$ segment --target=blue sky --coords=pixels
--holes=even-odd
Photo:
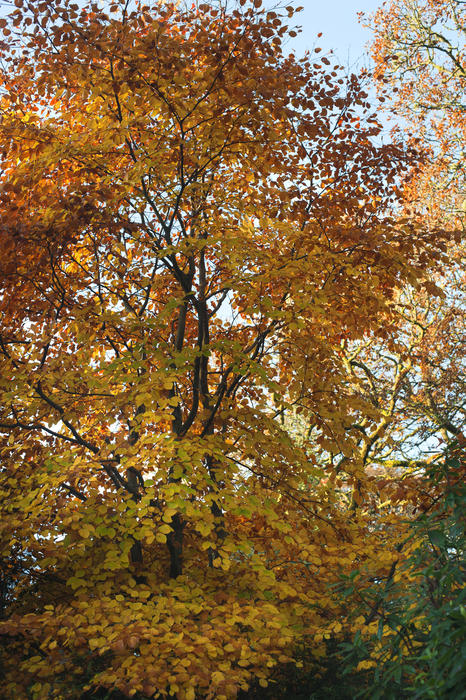
[[[381,5],[383,0],[291,0],[288,4],[297,6],[304,6],[302,12],[295,16],[294,23],[302,26],[302,33],[294,40],[292,45],[297,54],[302,55],[306,49],[311,49],[315,46],[319,46],[326,52],[333,50],[335,56],[343,66],[353,68],[364,65],[365,46],[371,39],[371,32],[360,25],[357,15],[360,11],[371,14]],[[273,0],[265,0],[264,7],[271,8],[278,4]],[[321,38],[317,39],[319,31],[323,34]]]

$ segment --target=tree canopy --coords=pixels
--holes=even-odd
[[[466,196],[464,162],[465,122],[464,118],[466,78],[465,42],[466,12],[464,3],[460,0],[392,0],[383,4],[369,21],[375,35],[371,50],[375,65],[375,76],[380,86],[390,85],[390,101],[397,114],[405,119],[417,140],[422,140],[427,156],[419,180],[416,184],[416,195],[422,194],[430,214],[461,214],[464,219]]]
[[[422,508],[429,498],[418,475],[374,468],[368,452],[385,432],[405,377],[406,337],[398,322],[407,287],[434,296],[440,292],[429,276],[446,262],[451,228],[404,213],[404,184],[416,173],[421,155],[401,139],[380,144],[380,125],[359,80],[317,53],[298,59],[281,47],[292,34],[293,7],[264,11],[259,0],[184,6],[163,1],[150,8],[118,0],[105,9],[93,2],[18,0],[3,29],[0,105],[1,116],[0,359],[1,504],[0,555],[3,566],[0,630],[3,695],[9,698],[119,697],[233,698],[256,683],[265,689],[278,666],[303,663],[298,649],[308,648],[314,664],[326,654],[328,641],[378,632],[380,606],[370,596],[374,582],[395,582],[397,569],[417,546],[400,511]],[[350,350],[360,343],[402,357],[387,390]],[[334,587],[362,568],[366,577],[348,599]],[[299,440],[286,423],[291,414],[306,422],[307,440]]]

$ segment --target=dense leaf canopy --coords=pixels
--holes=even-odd
[[[0,361],[1,504],[0,551],[5,573],[2,582],[3,696],[15,698],[74,698],[103,688],[141,697],[231,698],[254,681],[265,687],[276,666],[296,660],[295,647],[309,644],[315,660],[325,655],[326,639],[377,629],[377,608],[350,616],[346,599],[332,595],[331,585],[363,566],[369,582],[391,579],[410,546],[399,547],[408,525],[396,513],[403,501],[417,508],[426,500],[415,475],[397,492],[398,472],[369,471],[366,447],[386,429],[387,404],[375,400],[348,355],[351,342],[385,342],[392,353],[402,349],[394,325],[399,317],[400,295],[407,285],[437,292],[426,272],[444,260],[448,233],[401,215],[402,182],[417,166],[417,154],[400,141],[381,145],[377,140],[380,128],[357,78],[315,54],[300,60],[282,50],[293,8],[265,12],[257,0],[226,9],[221,3],[185,9],[169,2],[133,9],[120,0],[104,11],[95,3],[17,0],[4,31],[0,103],[1,116]],[[312,435],[304,446],[284,420],[295,412],[305,419]]]

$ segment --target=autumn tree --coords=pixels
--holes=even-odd
[[[229,8],[222,3],[185,8],[163,1],[152,9],[118,0],[105,11],[95,3],[18,0],[3,28],[0,111],[2,136],[0,298],[2,315],[0,429],[2,438],[0,555],[9,572],[1,629],[2,694],[9,698],[74,698],[103,688],[138,697],[233,698],[254,679],[264,687],[277,664],[293,661],[296,646],[305,642],[320,656],[326,637],[341,634],[347,608],[329,595],[329,585],[363,561],[376,577],[384,577],[401,555],[394,548],[403,525],[391,519],[375,533],[370,511],[359,503],[366,477],[358,449],[362,437],[353,415],[366,400],[348,379],[342,344],[369,335],[385,338],[400,287],[425,282],[429,263],[438,260],[442,232],[396,216],[403,178],[415,164],[416,154],[401,143],[376,144],[380,128],[355,75],[345,80],[339,67],[309,55],[300,61],[281,49],[294,8],[265,12],[257,0]],[[280,421],[281,413],[296,405],[313,415],[319,429],[313,453],[299,447]],[[321,459],[341,451],[344,461]],[[347,622],[352,631],[368,621]],[[379,420],[377,406],[368,422]]]
[[[464,118],[466,78],[465,41],[466,23],[465,4],[460,0],[393,0],[381,6],[368,22],[375,33],[371,50],[375,65],[375,74],[382,92],[388,87],[389,104],[411,129],[416,139],[420,139],[427,149],[425,164],[415,184],[413,199],[418,201],[421,195],[431,216],[460,214],[464,218],[464,203],[466,197],[464,163],[465,122]]]
[[[442,454],[451,440],[463,434],[465,422],[464,407],[464,273],[465,251],[460,229],[464,227],[464,92],[466,73],[464,50],[465,15],[464,4],[455,0],[392,0],[379,8],[369,22],[375,36],[371,47],[376,81],[385,101],[387,111],[402,117],[402,124],[397,127],[407,138],[423,145],[425,156],[417,174],[404,192],[404,208],[428,226],[441,220],[443,226],[458,229],[449,244],[441,245],[447,254],[437,283],[441,289],[431,286],[427,295],[424,290],[407,289],[400,298],[400,321],[393,326],[392,336],[402,341],[394,351],[382,345],[376,347],[380,357],[389,355],[394,374],[405,375],[396,392],[396,401],[391,403],[391,418],[384,421],[392,427],[384,432],[386,454],[399,450],[398,456],[417,454],[421,463],[425,456],[422,447],[429,444],[430,453]],[[373,357],[365,367],[363,357],[358,370],[365,372],[375,394],[388,384],[395,385],[390,371],[383,374],[383,361],[375,370]],[[352,352],[365,354],[359,345]]]
[[[449,442],[462,434],[465,425],[464,342],[464,274],[454,258],[450,264],[445,264],[444,290],[441,286],[421,290],[405,289],[396,298],[396,315],[393,319],[388,336],[383,343],[373,338],[367,338],[365,342],[347,343],[343,348],[349,381],[358,381],[360,394],[372,405],[384,408],[383,413],[374,424],[369,435],[364,428],[370,418],[363,411],[356,419],[364,436],[362,446],[366,463],[393,464],[397,461],[401,464],[417,457],[421,460],[433,453],[443,454]]]

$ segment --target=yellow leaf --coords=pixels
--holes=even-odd
[[[171,521],[174,514],[175,516],[176,510],[172,508],[167,508],[164,513],[162,517],[162,520],[166,523],[171,523]]]

